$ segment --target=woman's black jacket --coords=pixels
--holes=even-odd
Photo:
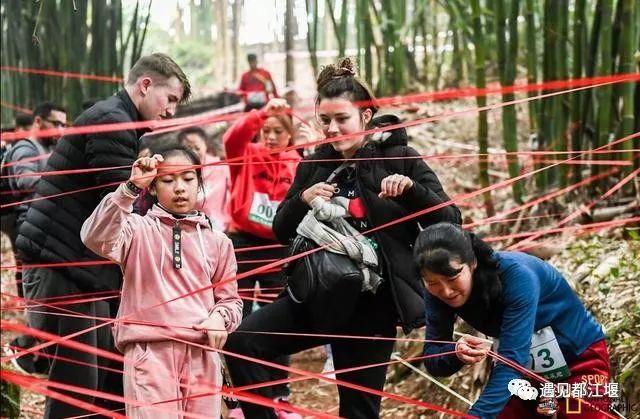
[[[357,182],[369,222],[374,228],[451,200],[444,191],[436,175],[418,155],[417,151],[407,145],[407,136],[405,128],[375,134],[355,155],[355,162]],[[461,223],[461,213],[454,204],[416,216],[410,219],[373,232],[383,258],[385,271],[383,277],[390,282],[391,291],[400,321],[405,333],[424,324],[424,289],[413,260],[412,249],[420,228],[439,222]],[[301,198],[301,193],[316,183],[325,181],[340,161],[310,162],[304,160],[340,159],[340,155],[328,143],[299,163],[293,185],[278,208],[273,224],[273,231],[281,243],[289,244],[296,235],[296,228],[310,208]],[[385,177],[395,173],[407,176],[413,180],[413,186],[397,198],[378,198],[381,182]],[[395,124],[399,122],[396,116],[386,115],[372,120],[372,125],[379,126]],[[374,160],[381,157],[409,157],[405,159]]]

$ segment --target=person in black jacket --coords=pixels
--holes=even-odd
[[[279,207],[272,228],[281,243],[290,244],[300,223],[310,209],[310,203],[318,197],[325,200],[340,197],[348,199],[349,224],[361,233],[418,211],[449,201],[436,175],[408,144],[405,129],[385,131],[368,136],[357,135],[366,128],[397,124],[400,120],[390,115],[373,118],[376,111],[375,99],[366,84],[357,77],[350,60],[344,59],[336,65],[325,67],[318,78],[317,114],[326,138],[354,133],[351,137],[323,145],[313,154],[299,164],[292,187]],[[333,330],[318,330],[304,304],[297,304],[287,292],[273,303],[247,317],[236,332],[230,335],[226,349],[232,352],[270,361],[281,354],[290,354],[327,343],[331,344],[335,368],[340,369],[389,361],[394,344],[392,340],[366,340],[273,335],[248,332],[316,333],[320,331],[344,335],[395,337],[398,320],[406,333],[424,323],[424,288],[412,261],[412,246],[422,226],[444,221],[461,223],[460,211],[453,204],[367,235],[378,254],[380,283],[375,292],[363,291],[358,295],[353,316]],[[339,386],[340,416],[351,418],[374,418],[379,416],[380,397]],[[268,381],[269,375],[265,366],[226,356],[234,386],[242,386]],[[339,379],[380,391],[384,386],[386,367],[376,367],[336,375]],[[275,418],[273,410],[249,403],[241,403],[246,418]],[[324,182],[341,164],[340,159],[355,159],[329,183]],[[269,387],[255,390],[256,394],[269,398]],[[355,103],[365,103],[359,108]]]
[[[130,167],[137,158],[140,141],[144,129],[125,129],[117,131],[64,136],[57,144],[44,171],[51,171],[121,167],[116,169],[74,174],[42,176],[37,186],[35,197],[20,228],[16,247],[25,265],[95,261],[100,259],[84,246],[80,238],[80,228],[103,197],[129,178]],[[74,122],[75,127],[166,119],[173,116],[179,103],[190,97],[190,84],[180,67],[169,57],[163,54],[153,54],[141,58],[131,69],[123,90],[111,97],[98,102],[82,113]],[[115,296],[121,287],[121,271],[115,266],[82,267],[73,266],[48,268],[43,267],[25,268],[23,275],[23,288],[26,299],[33,300],[61,297],[73,294],[113,291]],[[122,390],[122,377],[106,377],[104,370],[96,367],[107,362],[104,358],[60,345],[54,345],[46,348],[53,357],[49,373],[50,380],[94,390],[98,389],[113,393]],[[41,313],[45,308],[39,307],[27,315],[30,327],[63,336],[97,325],[95,317],[111,318],[116,316],[117,300],[111,299],[68,305],[64,307],[95,318],[68,317]],[[102,349],[113,350],[110,328],[101,327],[79,335],[73,339]],[[48,397],[45,408],[45,418],[57,418],[88,414],[84,410]],[[90,403],[100,402],[90,397],[71,394]],[[83,365],[61,361],[63,357],[82,362]]]

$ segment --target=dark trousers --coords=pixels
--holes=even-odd
[[[97,390],[122,396],[122,374],[98,369],[98,366],[122,370],[123,365],[96,355],[62,345],[51,345],[44,350],[53,357],[50,361],[49,380],[72,385],[90,390]],[[88,317],[100,317],[111,318],[117,313],[113,312],[113,303],[105,300],[85,303],[65,305],[64,308],[88,316],[87,318],[58,316],[54,308],[38,307],[28,311],[28,321],[30,327],[60,336],[68,335],[91,327],[103,322]],[[63,296],[83,292],[72,282],[63,275],[64,271],[47,268],[37,268],[33,269],[25,269],[23,275],[23,286],[26,299],[38,299]],[[104,326],[75,336],[72,340],[105,350],[115,352],[110,326]],[[46,398],[44,418],[58,418],[89,414],[89,411],[61,402],[52,398]],[[66,392],[55,390],[86,402],[110,409],[124,408],[124,405],[72,392]],[[81,362],[81,364],[60,360],[65,358]]]
[[[229,336],[225,349],[231,352],[249,356],[263,360],[271,361],[284,354],[293,354],[314,347],[331,343],[335,370],[384,362],[388,361],[394,346],[394,340],[375,340],[290,336],[243,333],[253,331],[291,333],[317,333],[305,306],[294,302],[288,295],[284,295],[275,302],[255,312],[245,319],[236,332]],[[355,313],[343,327],[336,328],[331,334],[391,337],[396,337],[396,313],[387,287],[383,284],[376,295],[365,293],[361,294]],[[381,397],[344,387],[338,386],[340,401],[339,416],[349,418],[379,418]],[[228,355],[226,359],[233,382],[236,387],[265,382],[272,380],[271,368],[255,363],[244,361]],[[337,374],[337,379],[382,391],[385,381],[387,366],[384,366]],[[246,402],[240,402],[246,418],[276,418],[273,409]],[[271,398],[271,387],[264,387],[250,391],[266,398]]]
[[[284,278],[281,271],[258,274],[237,281],[238,287],[244,291],[239,291],[240,297],[245,297],[243,300],[243,319],[252,314],[254,292],[252,291],[258,282],[260,288],[262,288],[266,294],[279,294],[281,291],[273,288],[284,287]],[[236,253],[236,257],[238,262],[238,273],[246,272],[267,264],[270,262],[250,263],[241,263],[247,261],[281,259],[287,256],[287,248],[282,247],[270,249]],[[233,243],[235,248],[251,247],[278,244],[277,242],[260,238],[250,235],[242,233],[232,233],[229,236]],[[289,386],[285,384],[274,386],[272,393],[272,398],[285,398],[290,395]],[[286,371],[271,369],[271,380],[287,379],[288,375]],[[273,362],[286,366],[290,366],[290,359],[287,355],[276,358]],[[268,304],[264,302],[257,302],[261,308]]]

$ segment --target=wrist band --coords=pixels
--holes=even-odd
[[[129,180],[129,181],[126,182],[125,185],[133,194],[138,195],[142,192],[142,189],[136,186],[133,182]]]

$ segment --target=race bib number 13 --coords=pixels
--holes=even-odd
[[[253,198],[249,214],[249,220],[256,223],[269,227],[272,227],[273,220],[280,201],[270,200],[268,195],[263,193],[255,192]]]
[[[570,372],[564,357],[562,353],[552,328],[548,326],[532,334],[532,345],[530,349],[529,361],[529,368],[537,373],[550,380],[555,381],[566,378],[570,376]]]

